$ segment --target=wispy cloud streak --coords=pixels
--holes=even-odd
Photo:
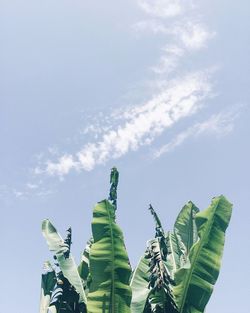
[[[187,75],[187,76],[181,79],[165,83],[168,85],[162,87],[162,91],[145,104],[137,106],[123,112],[123,124],[114,129],[105,132],[99,141],[87,143],[80,151],[73,155],[72,154],[64,155],[56,162],[48,161],[45,170],[37,169],[37,172],[45,172],[51,175],[57,175],[62,176],[68,174],[72,169],[89,171],[99,164],[104,164],[109,160],[119,158],[130,151],[134,151],[141,147],[149,144],[164,131],[172,126],[180,120],[193,114],[201,108],[203,100],[209,95],[211,88],[207,74],[202,72]]]
[[[234,125],[235,119],[239,117],[239,112],[235,112],[235,109],[227,112],[223,112],[213,115],[208,119],[200,123],[197,123],[176,135],[168,144],[164,145],[154,153],[153,158],[158,158],[167,153],[174,150],[179,146],[189,139],[193,137],[194,138],[198,137],[202,135],[213,135],[219,137],[224,136],[230,133],[234,129]]]
[[[156,0],[152,1],[146,0],[138,0],[139,5],[147,14],[158,17],[173,17],[178,15],[182,13],[183,6],[182,5],[180,0]]]
[[[138,5],[145,14],[145,19],[134,24],[134,29],[139,33],[143,32],[165,36],[167,44],[163,46],[161,55],[156,64],[150,67],[157,77],[154,82],[160,82],[161,87],[151,99],[141,105],[137,105],[122,112],[119,117],[119,125],[111,116],[107,119],[112,122],[106,128],[98,123],[88,125],[83,134],[88,134],[94,131],[95,137],[84,145],[78,152],[61,155],[56,159],[47,161],[44,166],[36,168],[34,173],[38,174],[45,173],[51,175],[57,175],[62,178],[73,170],[78,171],[84,170],[89,171],[94,169],[97,165],[104,164],[110,160],[117,159],[125,155],[129,152],[150,144],[166,130],[176,124],[180,120],[196,113],[202,106],[204,101],[211,93],[211,87],[208,77],[208,72],[204,70],[185,73],[182,70],[179,79],[177,70],[180,64],[181,60],[205,47],[209,39],[213,37],[214,33],[207,30],[206,26],[192,16],[192,1],[174,0],[137,0]],[[178,145],[191,135],[194,130],[189,129],[187,133],[180,135],[172,145]],[[169,74],[174,74],[171,79]],[[197,132],[198,125],[194,128]]]
[[[210,31],[206,25],[198,17],[199,15],[194,7],[192,1],[172,0],[162,0],[156,1],[142,0],[138,0],[139,7],[146,13],[146,17],[133,25],[134,30],[138,33],[142,33],[160,35],[166,38],[166,44],[162,51],[158,64],[151,66],[151,68],[155,74],[169,74],[176,70],[181,61],[185,60],[185,56],[191,57],[191,53],[196,53],[207,46],[208,42],[217,34],[213,31]]]

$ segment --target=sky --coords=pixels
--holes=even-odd
[[[249,62],[250,48],[250,1],[142,0],[127,1],[49,0],[0,0],[0,128],[1,156],[0,168],[1,246],[1,312],[10,311],[22,313],[39,312],[40,278],[44,261],[52,257],[41,234],[41,221],[48,217],[64,237],[69,226],[73,227],[73,242],[72,251],[77,262],[91,233],[91,217],[94,204],[108,196],[110,170],[115,164],[120,172],[117,219],[123,230],[130,261],[134,267],[146,248],[146,241],[154,237],[154,223],[148,211],[150,202],[159,215],[166,230],[170,230],[180,209],[188,200],[192,200],[201,210],[208,207],[213,197],[224,194],[234,206],[232,218],[227,233],[221,272],[205,313],[248,313],[250,271],[247,265],[250,255],[248,232],[249,226],[250,178],[250,122]]]

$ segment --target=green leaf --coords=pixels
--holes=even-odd
[[[79,302],[83,302],[86,304],[87,301],[85,293],[83,288],[83,284],[78,272],[73,256],[72,257],[71,252],[66,259],[65,254],[68,250],[68,246],[64,242],[64,241],[50,221],[47,219],[42,222],[42,232],[46,240],[50,250],[56,255],[58,263],[63,274],[68,280],[72,286],[74,286],[80,297]]]
[[[185,246],[180,237],[175,233],[169,232],[166,236],[166,240],[168,244],[167,264],[172,280],[174,280],[174,278],[176,271],[182,267],[183,267],[190,263],[186,254],[187,250]]]
[[[114,206],[115,210],[117,209],[117,190],[119,179],[119,173],[116,167],[111,168],[110,181],[111,187],[110,185],[109,199],[113,206]]]
[[[49,308],[50,311],[61,313],[68,313],[72,312],[79,313],[87,313],[86,309],[86,305],[83,302],[79,303],[79,295],[67,279],[63,274],[62,272],[58,272],[57,275],[57,283],[55,286],[51,295],[51,298]]]
[[[147,300],[150,289],[149,288],[150,275],[149,270],[149,259],[145,257],[147,256],[144,254],[141,258],[136,268],[135,269],[131,279],[130,285],[132,289],[132,293],[131,312],[134,313],[140,313],[144,312],[144,310]]]
[[[177,313],[177,312],[174,308],[174,307],[169,306],[168,301],[167,292],[163,289],[165,288],[162,288],[158,290],[151,290],[148,299],[148,301],[150,309],[150,311],[148,307],[149,312],[156,313]],[[144,312],[145,313],[148,311]]]
[[[131,288],[129,285],[129,281],[131,273],[131,269],[128,258],[123,239],[123,235],[121,230],[115,222],[115,207],[107,200],[103,200],[96,205],[93,213],[92,230],[94,242],[90,251],[90,273],[92,280],[89,287],[88,300],[87,309],[89,313],[130,313],[131,293]]]
[[[212,293],[214,285],[218,277],[220,268],[225,237],[225,233],[231,217],[232,206],[223,195],[213,199],[211,205],[204,211],[196,214],[196,218],[195,219],[198,230],[199,239],[192,247],[189,254],[189,258],[191,264],[189,268],[182,268],[177,271],[175,277],[175,281],[176,285],[173,290],[180,313],[203,313],[207,303]]]
[[[156,225],[155,232],[155,239],[148,241],[148,246],[147,250],[148,254],[147,257],[150,261],[149,266],[149,288],[150,288],[148,296],[145,307],[147,312],[166,312],[170,313],[172,312],[176,312],[176,306],[172,290],[172,283],[173,283],[167,262],[167,258],[170,252],[169,249],[168,239],[166,238],[162,224],[157,214],[151,205],[150,205],[149,209],[155,221]]]
[[[40,308],[40,313],[47,313],[50,302],[51,294],[53,290],[56,283],[56,275],[54,270],[51,265],[49,261],[46,261],[44,264],[44,273],[42,274],[41,285],[41,289]]]
[[[171,274],[171,278],[174,279],[175,272],[182,267],[188,267],[189,265],[188,253],[193,245],[198,239],[197,227],[195,221],[195,215],[200,211],[190,200],[182,209],[177,218],[175,223],[173,232],[169,232],[166,237],[169,247],[168,255],[167,260],[168,267]]]
[[[160,220],[157,214],[153,208],[151,204],[150,204],[149,208],[150,212],[152,215],[155,221],[156,227],[155,226],[156,233],[156,237],[159,236],[164,236],[164,232],[161,221]]]
[[[190,250],[193,245],[198,239],[197,227],[195,221],[195,217],[199,210],[190,200],[182,209],[178,216],[174,225],[174,234],[176,234],[178,240],[178,236],[184,244],[186,248],[186,255],[188,254]]]
[[[167,257],[168,251],[165,250],[166,244],[165,237],[158,237],[149,242],[148,248],[150,261],[150,291],[148,300],[151,307],[152,312],[163,313],[177,313],[177,309],[174,298],[173,293],[173,282],[171,278],[170,273],[167,266]]]
[[[93,238],[91,237],[87,243],[85,248],[81,256],[81,261],[78,267],[78,270],[79,274],[83,281],[84,286],[84,290],[87,297],[89,290],[89,285],[91,281],[91,276],[89,270],[89,256],[91,247],[93,243]]]
[[[91,247],[93,243],[93,238],[89,238],[91,239],[88,241],[84,250],[82,253],[81,257],[81,261],[78,267],[78,271],[81,278],[85,281],[87,280],[89,273],[89,256]]]

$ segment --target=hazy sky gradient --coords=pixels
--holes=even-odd
[[[147,0],[123,1],[1,0],[0,6],[0,137],[2,149],[0,167],[0,200],[3,216],[0,234],[2,239],[1,254],[1,310],[22,313],[39,312],[40,278],[43,261],[52,257],[41,234],[41,220],[49,217],[63,236],[69,225],[73,228],[73,253],[77,261],[91,233],[90,225],[93,205],[108,196],[110,168],[115,164],[120,172],[118,211],[118,221],[123,230],[131,262],[134,267],[145,248],[146,241],[154,236],[154,223],[147,209],[150,202],[159,214],[166,229],[171,229],[178,212],[187,201],[191,200],[201,209],[205,209],[215,195],[224,194],[234,205],[234,211],[228,231],[221,273],[209,304],[205,313],[248,313],[249,282],[250,272],[247,265],[250,255],[248,230],[250,221],[249,207],[250,197],[250,142],[249,78],[250,62],[250,6],[248,1],[234,2],[223,1],[163,0],[151,1]]]

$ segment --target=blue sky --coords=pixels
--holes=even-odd
[[[40,277],[43,261],[51,257],[39,228],[43,219],[49,217],[63,235],[70,224],[73,229],[73,252],[77,261],[90,235],[91,210],[94,204],[108,195],[110,168],[115,164],[120,172],[118,221],[123,229],[131,262],[134,266],[145,248],[146,241],[154,236],[154,224],[147,209],[150,202],[156,208],[167,230],[171,228],[180,209],[190,199],[202,210],[208,206],[212,197],[223,194],[234,204],[234,211],[228,231],[221,272],[206,313],[247,313],[249,289],[249,269],[245,265],[250,257],[247,232],[249,225],[250,150],[249,71],[250,39],[248,32],[250,25],[249,2],[177,0],[159,0],[111,1],[73,1],[1,0],[0,5],[0,137],[2,149],[0,167],[0,200],[3,217],[0,233],[2,238],[1,277],[1,310],[9,311],[11,298],[11,311],[26,313],[38,311],[40,291]]]

